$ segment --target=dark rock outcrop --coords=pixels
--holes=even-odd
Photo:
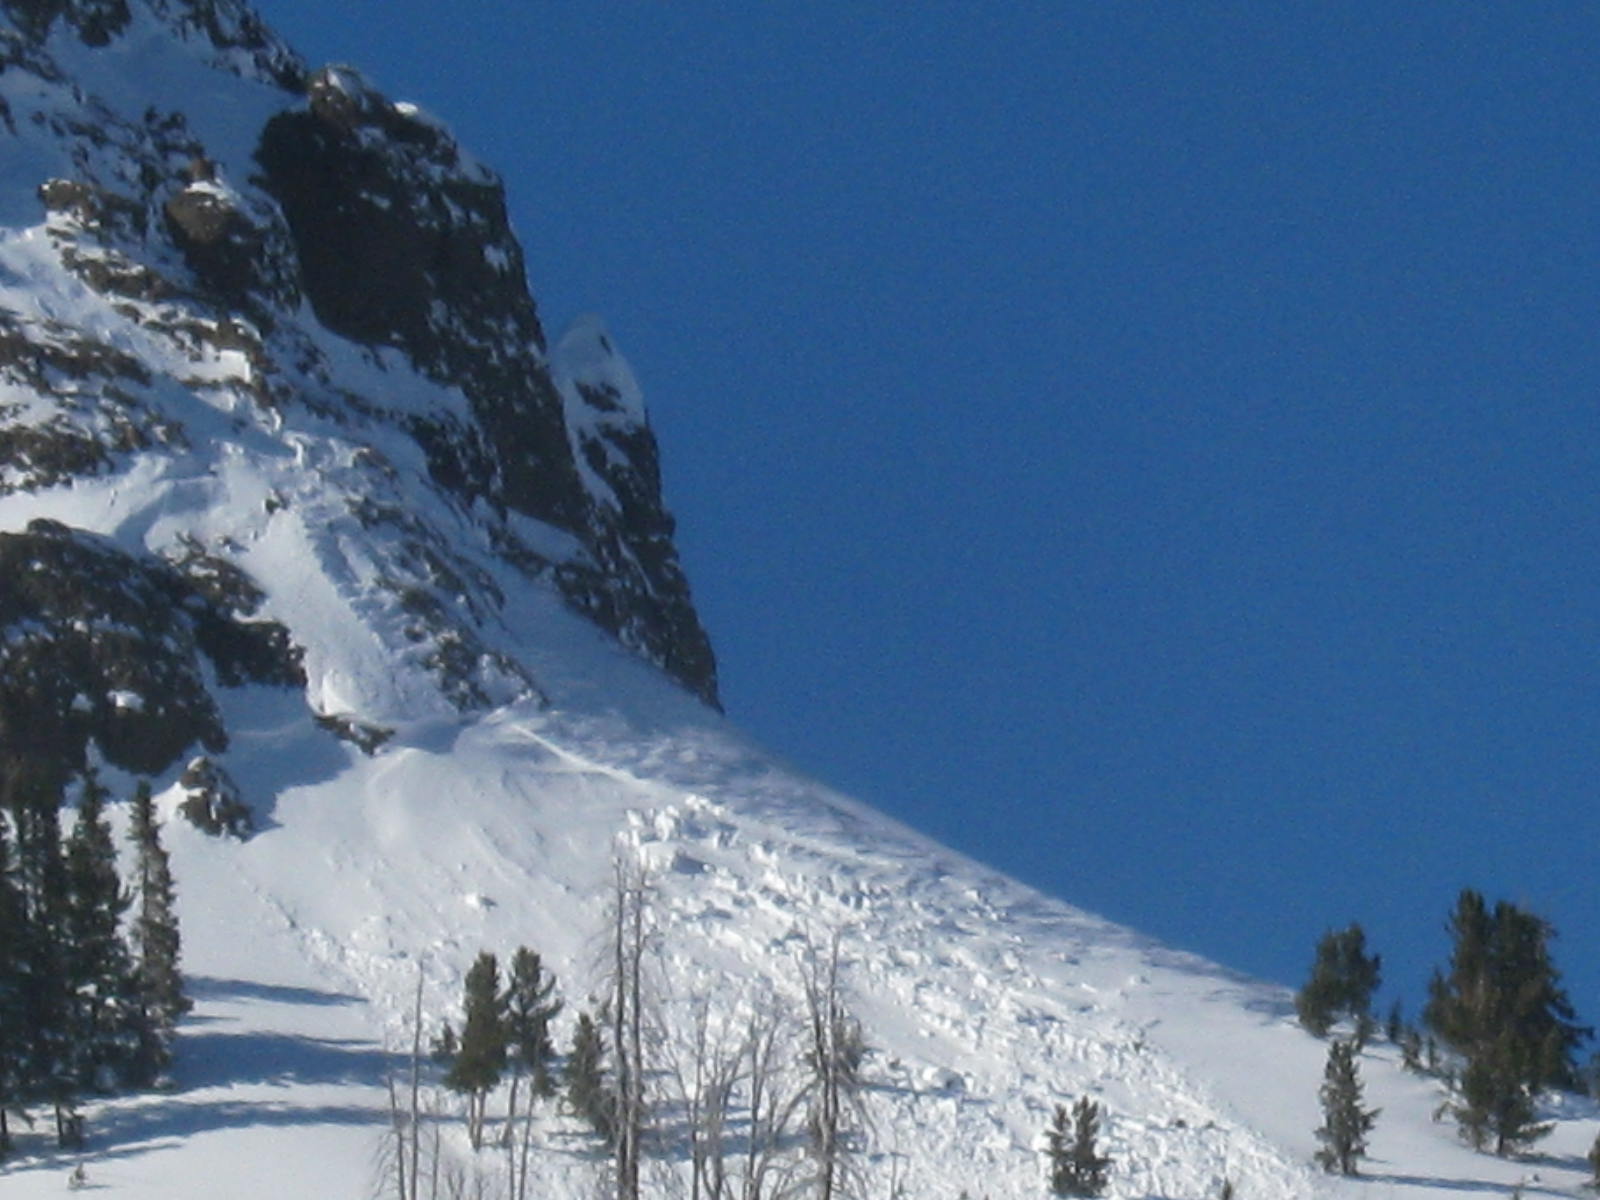
[[[297,56],[273,36],[261,19],[242,0],[145,0],[154,15],[167,23],[179,38],[203,38],[218,53],[243,55],[255,72],[289,89],[303,85],[305,71]],[[44,39],[59,22],[70,26],[86,46],[101,47],[110,44],[131,22],[130,0],[0,0],[0,10],[11,17],[20,33],[36,42]]]
[[[305,105],[272,118],[257,149],[265,189],[279,201],[294,242],[307,298],[324,324],[352,340],[402,349],[425,374],[460,388],[469,400],[476,429],[429,418],[411,418],[407,428],[425,450],[435,483],[471,500],[530,516],[576,535],[588,550],[588,561],[562,564],[553,576],[568,599],[600,625],[668,671],[710,704],[718,704],[714,654],[695,612],[672,540],[674,524],[662,501],[657,444],[646,422],[614,422],[601,439],[575,429],[548,367],[546,339],[525,280],[522,252],[509,226],[501,182],[465,155],[445,130],[412,109],[393,105],[349,67],[328,67],[311,75]],[[616,406],[601,384],[581,384],[581,404],[602,410]],[[577,455],[583,455],[610,494],[599,496],[584,486]]]
[[[585,505],[563,426],[562,404],[539,360],[545,339],[523,277],[522,253],[510,232],[502,188],[495,176],[465,161],[450,135],[424,119],[398,110],[348,67],[327,67],[312,76],[305,108],[282,113],[268,122],[258,152],[266,188],[280,203],[293,236],[308,299],[324,325],[355,341],[400,347],[425,373],[463,389],[482,432],[482,445],[463,444],[462,432],[420,428],[437,481],[568,530],[582,529]]]
[[[178,806],[179,813],[195,827],[212,836],[230,836],[241,840],[254,832],[254,819],[235,782],[219,764],[202,755],[191,760],[180,777],[179,784],[186,796]]]
[[[281,625],[247,620],[252,603],[206,572],[204,563],[177,564],[129,555],[104,539],[51,522],[35,520],[25,533],[0,534],[0,680],[0,745],[25,748],[29,756],[72,772],[84,767],[86,746],[92,739],[110,763],[136,773],[157,774],[195,745],[217,753],[227,746],[227,733],[206,681],[206,659],[224,684],[255,682],[304,686],[297,655]]]
[[[131,15],[126,0],[8,0],[5,7],[14,14],[22,28],[34,38],[43,38],[57,20],[64,20],[76,29],[84,44],[91,46],[105,46],[130,23]]]
[[[718,704],[715,662],[673,547],[673,522],[661,500],[657,444],[640,407],[622,401],[605,378],[559,374],[530,292],[499,179],[464,152],[444,128],[410,106],[392,104],[347,67],[309,73],[240,0],[0,0],[0,70],[31,75],[38,86],[0,99],[0,132],[39,140],[62,175],[34,180],[46,236],[63,269],[105,302],[93,322],[55,317],[57,309],[0,311],[0,379],[38,402],[0,405],[0,492],[40,492],[125,470],[138,456],[203,452],[222,412],[236,433],[271,438],[308,429],[363,448],[349,464],[349,514],[374,536],[377,586],[401,614],[399,653],[433,673],[444,696],[463,710],[541,693],[530,671],[496,644],[495,624],[506,601],[475,554],[497,553],[710,704]],[[206,145],[184,114],[140,106],[121,109],[72,80],[51,56],[66,27],[91,48],[114,43],[137,15],[166,26],[186,57],[282,91],[282,106],[261,128],[253,160]],[[236,593],[254,585],[226,560],[187,548],[185,586],[205,601],[179,624],[223,683],[270,674],[289,659],[254,622],[202,592],[231,571]],[[421,449],[427,480],[490,549],[458,546],[460,535],[409,510],[418,476],[400,477],[389,460],[398,429]],[[221,736],[177,672],[169,732],[150,741],[146,758],[170,760],[177,740],[209,746]],[[392,403],[379,379],[399,357],[458,403]],[[84,739],[132,718],[123,713],[40,717],[77,757]],[[366,349],[372,371],[347,384],[318,325]],[[86,684],[94,654],[78,647]],[[128,350],[160,341],[148,358]],[[529,532],[523,517],[558,533]]]

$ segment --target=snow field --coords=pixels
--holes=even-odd
[[[1382,1106],[1366,1180],[1331,1181],[1310,1167],[1325,1046],[1294,1027],[1286,990],[1245,979],[1024,888],[785,768],[497,556],[484,514],[463,511],[431,485],[416,445],[378,415],[460,416],[464,398],[411,372],[395,353],[366,351],[325,334],[305,310],[271,334],[291,405],[263,405],[247,358],[174,330],[160,306],[107,301],[66,271],[33,189],[50,174],[114,178],[150,146],[142,110],[184,111],[226,184],[248,180],[256,130],[289,99],[251,69],[221,77],[195,45],[173,56],[168,31],[137,4],[135,29],[105,55],[56,37],[47,49],[87,91],[21,71],[0,74],[18,128],[0,198],[0,309],[37,326],[85,331],[145,364],[151,380],[129,386],[141,406],[185,433],[71,487],[0,496],[0,530],[43,516],[107,535],[131,552],[168,552],[187,536],[245,569],[267,592],[261,615],[284,622],[305,652],[305,694],[253,687],[220,693],[233,743],[221,760],[256,811],[260,833],[244,843],[208,839],[176,819],[172,772],[161,783],[196,1008],[185,1025],[171,1092],[91,1103],[90,1186],[121,1196],[364,1198],[381,1180],[389,1071],[403,1064],[418,981],[430,1027],[456,1012],[462,976],[478,951],[534,947],[557,974],[566,1003],[557,1044],[601,990],[606,881],[617,853],[643,864],[653,877],[651,982],[668,1057],[681,1056],[697,1005],[731,1023],[769,994],[797,1010],[805,946],[839,936],[849,1003],[867,1039],[861,1195],[1042,1197],[1044,1132],[1053,1106],[1090,1094],[1106,1106],[1113,1197],[1212,1198],[1230,1180],[1240,1200],[1356,1195],[1403,1198],[1579,1195],[1597,1119],[1588,1102],[1565,1102],[1536,1158],[1508,1163],[1471,1153],[1434,1114],[1439,1086],[1403,1073],[1381,1044],[1362,1056],[1369,1104]],[[479,667],[492,704],[465,714],[448,701],[407,625],[396,587],[418,580],[419,546],[452,568],[465,590],[440,600],[486,647],[528,667],[531,687]],[[552,354],[576,437],[643,420],[637,385],[597,323],[585,321]],[[585,1200],[598,1194],[604,1158],[574,1119],[546,1105],[536,1131],[540,1196]],[[75,1159],[54,1154],[40,1131],[0,1173],[7,1200],[59,1194]],[[347,714],[395,733],[371,758],[315,727],[310,714]],[[103,124],[109,140],[78,163],[41,129],[62,118]],[[668,1139],[648,1164],[647,1195],[685,1195],[682,1146]],[[522,520],[510,532],[558,562],[576,553],[571,536]],[[608,414],[583,401],[577,384],[611,387],[619,407]],[[499,1179],[503,1156],[488,1150],[464,1169]],[[457,1163],[472,1158],[453,1129],[445,1147]],[[0,403],[51,407],[11,387]]]

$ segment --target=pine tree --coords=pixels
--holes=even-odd
[[[1488,1046],[1481,1046],[1461,1072],[1457,1097],[1452,1108],[1463,1136],[1479,1151],[1493,1145],[1494,1153],[1503,1156],[1523,1150],[1551,1132],[1554,1124],[1537,1122],[1534,1089],[1525,1082],[1525,1071],[1519,1062],[1520,1051],[1513,1036],[1507,1033]]]
[[[1315,960],[1308,980],[1295,997],[1296,1009],[1301,1025],[1318,1037],[1324,1036],[1341,1016],[1351,1017],[1363,1039],[1370,1030],[1372,997],[1381,981],[1381,956],[1366,954],[1365,933],[1357,922],[1343,930],[1326,932],[1317,944]]]
[[[1054,1107],[1051,1126],[1047,1131],[1047,1151],[1050,1173],[1050,1188],[1055,1195],[1071,1195],[1070,1152],[1072,1143],[1071,1114],[1066,1105],[1058,1103]]]
[[[524,1073],[530,1077],[530,1089],[536,1096],[549,1096],[552,1089],[549,1067],[554,1051],[549,1032],[550,1021],[562,1010],[561,1001],[553,999],[556,981],[553,975],[545,972],[539,955],[526,947],[519,947],[513,955],[507,992],[504,1001],[504,1018],[508,1057],[513,1070],[512,1094],[508,1107],[508,1120],[515,1120],[518,1086]]]
[[[64,948],[67,987],[70,995],[75,1074],[81,1086],[105,1088],[127,1058],[136,1002],[136,988],[131,959],[121,933],[121,919],[131,902],[117,872],[116,850],[104,807],[107,794],[91,769],[84,777],[77,819],[65,847],[67,897]]]
[[[1366,1154],[1366,1136],[1373,1126],[1379,1110],[1367,1110],[1362,1107],[1362,1087],[1357,1068],[1354,1042],[1336,1041],[1330,1044],[1324,1079],[1320,1092],[1324,1124],[1314,1132],[1324,1147],[1316,1153],[1316,1160],[1326,1171],[1349,1176],[1357,1173],[1357,1163]]]
[[[514,1071],[505,1134],[505,1144],[516,1149],[510,1164],[512,1200],[523,1200],[528,1190],[532,1144],[532,1116],[535,1097],[550,1097],[555,1090],[549,1067],[555,1054],[549,1031],[551,1021],[562,1010],[562,1001],[553,998],[556,984],[555,975],[545,972],[539,954],[521,945],[513,955],[505,1003],[505,1021],[509,1060]],[[529,1075],[529,1098],[519,1144],[516,1139],[517,1103],[519,1085],[524,1074]]]
[[[458,1049],[444,1080],[447,1087],[468,1097],[468,1138],[475,1150],[481,1148],[489,1093],[497,1086],[506,1066],[507,1052],[504,999],[501,995],[497,959],[491,952],[481,952],[466,975],[463,1002],[463,1025]]]
[[[129,1081],[149,1085],[170,1063],[177,1021],[192,1005],[183,990],[180,962],[181,942],[169,856],[162,846],[149,783],[140,781],[132,802],[130,838],[135,847],[138,906],[133,925],[133,942],[136,961],[136,999],[135,1042],[128,1065]]]
[[[1402,1065],[1407,1069],[1419,1074],[1424,1073],[1423,1054],[1423,1042],[1421,1034],[1416,1028],[1408,1026],[1403,1030],[1399,1045],[1402,1059]]]
[[[14,882],[15,866],[4,819],[0,814],[0,1160],[8,1156],[12,1148],[8,1123],[8,1111],[22,1100],[26,1059],[25,1014],[22,984],[24,966],[23,947],[26,940],[25,911],[21,895]]]
[[[63,932],[67,907],[67,885],[61,845],[59,814],[62,788],[58,773],[33,760],[20,760],[7,784],[16,848],[16,892],[22,914],[17,948],[19,1005],[22,1048],[20,1089],[23,1099],[47,1099],[54,1111],[59,1146],[76,1145],[82,1129],[77,1114],[70,999]]]
[[[609,1141],[614,1135],[615,1098],[606,1083],[604,1067],[605,1048],[600,1028],[588,1013],[579,1013],[572,1047],[566,1062],[565,1077],[567,1103],[573,1113],[585,1119],[600,1136]]]
[[[1057,1196],[1094,1197],[1104,1194],[1111,1159],[1100,1155],[1096,1145],[1102,1113],[1101,1105],[1082,1096],[1069,1112],[1065,1105],[1056,1104],[1051,1128],[1047,1131],[1051,1189]]]
[[[1597,1135],[1585,1157],[1591,1171],[1590,1188],[1600,1189],[1600,1134]]]
[[[1449,973],[1435,972],[1423,1018],[1433,1032],[1465,1060],[1455,1112],[1463,1134],[1477,1149],[1493,1144],[1495,1153],[1505,1155],[1530,1144],[1550,1129],[1534,1121],[1534,1097],[1544,1087],[1569,1087],[1574,1081],[1573,1052],[1591,1031],[1579,1026],[1547,947],[1554,934],[1547,922],[1503,900],[1490,910],[1480,894],[1467,888],[1460,895],[1449,923],[1453,946]]]
[[[453,1064],[459,1049],[459,1042],[450,1021],[445,1021],[439,1033],[430,1041],[430,1057],[432,1061],[448,1068]]]

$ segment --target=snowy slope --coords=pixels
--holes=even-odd
[[[90,1117],[99,1135],[86,1160],[91,1178],[130,1195],[253,1197],[299,1185],[326,1196],[365,1195],[385,1121],[384,1054],[406,1048],[411,994],[420,972],[430,1015],[451,1014],[462,973],[477,950],[535,945],[557,971],[572,1014],[598,989],[604,894],[613,854],[637,855],[655,874],[663,1004],[681,1030],[693,996],[738,1000],[759,979],[796,998],[801,936],[841,932],[852,1004],[868,1035],[871,1191],[902,1179],[909,1194],[1040,1195],[1040,1137],[1053,1102],[1091,1093],[1108,1105],[1115,1196],[1209,1196],[1230,1178],[1241,1196],[1305,1196],[1348,1189],[1384,1196],[1474,1195],[1539,1174],[1538,1194],[1576,1194],[1595,1115],[1577,1107],[1535,1163],[1503,1163],[1471,1153],[1431,1117],[1437,1086],[1399,1072],[1384,1047],[1362,1060],[1371,1101],[1383,1105],[1369,1181],[1334,1185],[1309,1169],[1323,1046],[1296,1029],[1284,993],[1156,944],[1010,882],[787,770],[549,596],[526,591],[507,623],[529,632],[519,649],[537,666],[550,703],[523,701],[467,718],[423,704],[371,758],[305,723],[298,698],[264,687],[226,693],[234,745],[223,760],[248,795],[273,797],[265,830],[245,842],[215,841],[170,818],[197,1009],[186,1029],[174,1095],[109,1102]],[[394,717],[420,684],[363,666],[368,638],[346,651],[349,593],[317,571],[312,533],[264,516],[230,525],[296,636],[320,648],[309,689],[360,678],[360,700]],[[540,1130],[550,1195],[590,1196],[596,1175],[592,1144],[573,1121],[552,1113]],[[142,511],[167,492],[129,478],[32,499],[63,521],[123,505]],[[38,1144],[40,1157],[8,1169],[14,1195],[58,1192],[68,1165]],[[665,1155],[659,1195],[683,1172]],[[259,467],[237,462],[235,487],[247,487]],[[186,519],[217,519],[209,505]]]
[[[1539,1175],[1525,1194],[1577,1194],[1594,1114],[1575,1110],[1535,1163],[1502,1163],[1471,1153],[1431,1118],[1437,1087],[1399,1072],[1383,1047],[1363,1059],[1370,1100],[1383,1105],[1369,1181],[1335,1185],[1308,1170],[1323,1048],[1292,1025],[1286,996],[1028,891],[790,773],[571,622],[560,650],[584,678],[604,680],[609,701],[560,692],[549,710],[513,705],[471,722],[418,720],[370,759],[284,730],[281,700],[239,696],[239,744],[227,762],[239,778],[275,789],[274,827],[243,843],[214,841],[171,821],[197,1009],[187,1028],[175,1095],[112,1102],[91,1118],[100,1136],[86,1160],[91,1178],[131,1195],[253,1197],[299,1185],[326,1196],[366,1194],[384,1122],[383,1052],[404,1050],[411,992],[420,971],[430,1012],[449,1013],[463,970],[478,949],[536,945],[548,956],[574,1009],[600,984],[597,968],[609,858],[620,846],[655,869],[662,990],[681,1030],[691,996],[737,999],[758,978],[795,997],[800,932],[842,931],[851,1003],[868,1033],[871,1192],[901,1178],[909,1194],[1041,1195],[1040,1137],[1052,1102],[1092,1093],[1108,1105],[1115,1196],[1208,1196],[1231,1178],[1240,1196],[1477,1194]],[[552,1113],[542,1127],[540,1171],[556,1196],[593,1194],[592,1145],[573,1122]],[[10,1171],[18,1196],[58,1191],[67,1166],[48,1155]],[[671,1155],[658,1164],[661,1195],[673,1195]]]
[[[181,896],[186,966],[195,996],[170,1093],[94,1102],[84,1165],[91,1183],[121,1196],[367,1196],[380,1182],[388,1071],[411,1043],[411,1000],[420,980],[429,1028],[454,1011],[462,974],[479,950],[539,949],[568,1000],[557,1043],[598,993],[606,885],[617,856],[649,870],[657,1016],[677,1052],[701,997],[731,1021],[768,991],[797,1006],[805,944],[839,936],[849,1000],[868,1042],[861,1195],[1042,1196],[1042,1135],[1054,1104],[1090,1094],[1105,1103],[1116,1197],[1241,1197],[1477,1195],[1577,1195],[1597,1114],[1572,1100],[1538,1159],[1508,1164],[1469,1152],[1434,1115],[1438,1085],[1401,1072],[1383,1045],[1363,1056],[1369,1103],[1383,1106],[1367,1180],[1329,1181],[1310,1167],[1324,1047],[1294,1026],[1287,995],[1028,890],[783,767],[662,671],[643,623],[596,623],[561,568],[660,581],[638,558],[650,545],[470,499],[443,485],[409,418],[468,426],[473,400],[399,348],[358,343],[326,328],[285,269],[249,338],[213,337],[225,318],[205,292],[149,299],[91,285],[82,257],[163,266],[150,244],[92,242],[68,209],[40,209],[42,178],[114,180],[165,148],[143,110],[183,110],[217,177],[185,186],[253,216],[269,247],[288,237],[272,199],[249,183],[258,130],[302,102],[272,72],[290,60],[279,46],[220,55],[213,41],[174,39],[170,5],[133,5],[130,29],[103,49],[60,29],[0,78],[11,126],[0,183],[0,314],[34,338],[113,351],[138,364],[109,385],[97,374],[0,385],[9,422],[73,420],[100,435],[128,408],[148,430],[69,478],[38,478],[0,493],[0,534],[45,518],[155,561],[200,544],[262,589],[259,619],[280,622],[303,652],[304,689],[210,681],[230,737],[219,761],[255,810],[258,832],[244,841],[210,839],[177,818],[179,761],[157,779]],[[623,511],[645,416],[636,382],[599,325],[588,319],[548,350],[527,350],[557,389],[575,474],[595,512]],[[592,1138],[554,1105],[538,1125],[541,1194],[592,1197],[602,1170]],[[57,1194],[75,1160],[55,1154],[41,1129],[0,1172],[7,1197]],[[648,1164],[648,1195],[685,1195],[682,1145],[665,1137]],[[468,1153],[452,1130],[445,1147],[462,1169],[498,1180],[502,1155]],[[317,725],[316,714],[388,733],[371,753]],[[86,150],[74,126],[88,113],[113,135]],[[106,764],[122,795],[133,778]]]

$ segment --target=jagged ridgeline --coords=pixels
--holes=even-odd
[[[114,763],[150,775],[228,741],[214,689],[252,685],[302,688],[324,726],[371,743],[416,700],[348,688],[319,671],[318,632],[265,549],[295,528],[344,606],[382,646],[397,673],[430,680],[434,699],[462,711],[542,694],[511,606],[524,589],[546,589],[713,707],[718,703],[714,655],[692,605],[662,498],[657,450],[632,374],[596,321],[547,340],[506,215],[502,184],[422,111],[384,98],[349,67],[310,70],[244,6],[230,0],[0,0],[0,588],[0,737],[77,767],[91,741]]]

